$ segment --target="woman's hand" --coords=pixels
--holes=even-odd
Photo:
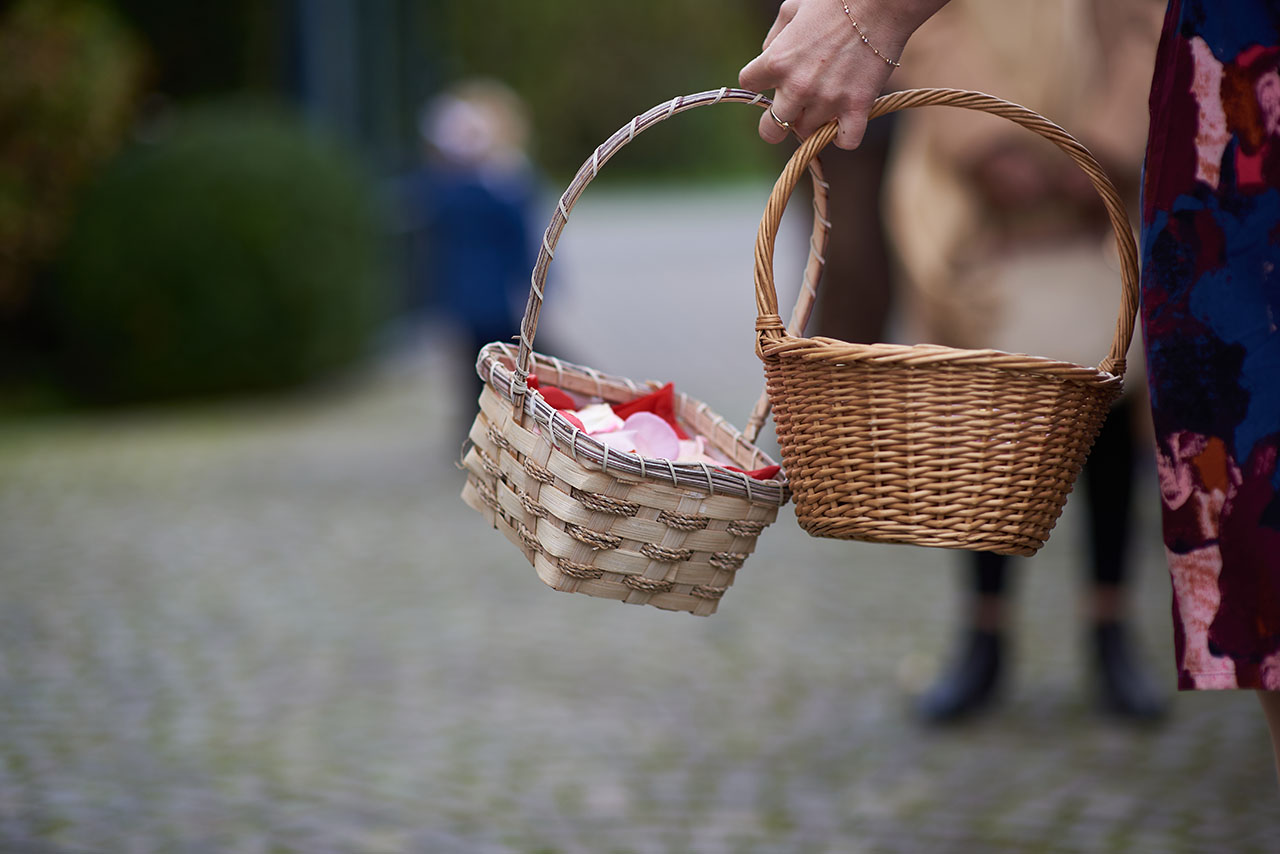
[[[832,119],[840,120],[835,144],[844,149],[855,149],[863,139],[868,113],[876,97],[881,93],[894,67],[885,58],[897,61],[910,34],[948,0],[785,0],[764,41],[762,53],[740,71],[739,85],[754,91],[775,90],[773,112],[778,120],[787,122],[804,138]],[[760,122],[760,136],[769,143],[781,142],[788,134],[766,111]],[[855,20],[870,45],[866,44],[853,24]]]

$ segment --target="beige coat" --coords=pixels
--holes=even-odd
[[[906,337],[965,347],[993,347],[1095,365],[1107,352],[1118,307],[1119,276],[1108,228],[1091,188],[1064,154],[1030,132],[996,117],[936,106],[903,114],[886,184],[885,221],[901,267],[907,298],[903,328]],[[980,90],[1030,107],[1071,131],[1098,157],[1135,211],[1147,121],[1147,95],[1164,7],[1164,0],[955,0],[914,35],[894,81],[899,87],[937,86]],[[990,188],[1011,183],[1023,189],[1003,201]]]

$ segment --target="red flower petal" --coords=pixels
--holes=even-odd
[[[553,408],[561,410],[575,410],[579,407],[567,393],[560,389],[553,386],[547,386],[538,390],[543,397]]]
[[[781,465],[771,465],[756,470],[748,471],[732,466],[724,466],[729,470],[741,473],[758,480],[771,480],[777,477],[781,470]]]
[[[559,411],[567,420],[581,431],[585,432],[585,427],[583,423],[574,412],[564,409],[560,409]]]
[[[628,416],[636,412],[650,412],[664,419],[673,428],[680,439],[689,439],[690,437],[682,428],[676,419],[673,383],[668,383],[660,389],[626,403],[614,406],[614,410],[617,415],[625,420]]]

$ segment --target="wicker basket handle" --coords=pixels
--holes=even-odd
[[[1062,128],[1029,109],[991,96],[971,91],[947,89],[917,89],[902,91],[879,97],[870,113],[870,118],[907,108],[940,105],[985,112],[1008,119],[1051,141],[1068,154],[1087,175],[1104,203],[1114,232],[1120,260],[1123,286],[1119,316],[1110,352],[1098,366],[1098,370],[1122,377],[1125,371],[1125,357],[1133,334],[1138,300],[1138,263],[1135,243],[1126,208],[1113,185],[1101,167],[1084,146]],[[800,173],[835,136],[838,124],[831,122],[809,137],[795,152],[777,181],[767,204],[758,233],[755,257],[755,276],[757,311],[757,348],[762,355],[766,341],[779,341],[785,331],[778,317],[777,297],[773,281],[773,255],[776,236],[782,214]]]
[[[554,258],[554,251],[572,209],[587,186],[598,174],[603,165],[641,132],[674,115],[694,108],[722,103],[741,103],[766,108],[772,104],[771,98],[749,90],[725,88],[681,96],[660,104],[635,117],[594,150],[580,168],[560,199],[544,234],[532,275],[530,291],[520,329],[519,346],[512,385],[515,419],[522,422],[527,381],[532,365],[533,347],[549,266]],[[816,298],[816,289],[825,261],[824,255],[830,223],[827,217],[827,183],[823,177],[820,165],[815,159],[809,167],[814,185],[814,224],[800,293],[788,328],[799,335],[807,322]],[[767,394],[763,394],[754,408],[759,417],[754,430],[749,427],[745,434],[748,441],[752,441],[769,408]]]

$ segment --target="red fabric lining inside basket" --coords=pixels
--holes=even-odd
[[[659,416],[672,427],[680,439],[687,441],[690,437],[676,419],[673,383],[669,382],[659,389],[623,404],[613,405],[613,410],[619,417],[624,419],[637,412],[649,412]],[[526,381],[529,387],[539,391],[548,404],[559,411],[580,429],[584,429],[582,423],[573,413],[578,406],[566,392],[553,386],[542,387],[536,376],[531,374]],[[750,471],[730,465],[723,467],[759,480],[772,480],[782,471],[780,465],[773,465]]]

